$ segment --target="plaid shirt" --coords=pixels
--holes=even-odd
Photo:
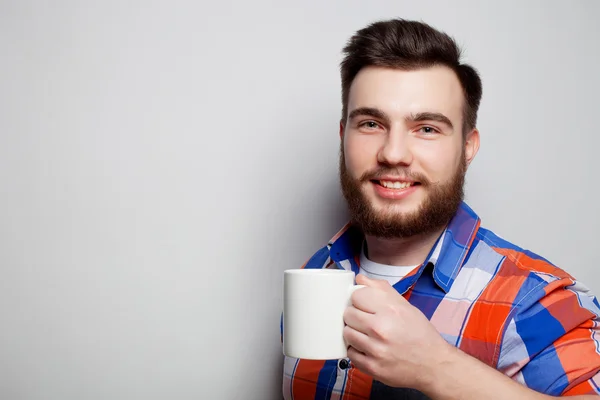
[[[394,288],[427,317],[447,342],[532,389],[551,395],[600,394],[600,305],[589,289],[565,272],[539,256],[503,240],[490,231],[480,227],[480,219],[464,202],[421,266],[395,284]],[[348,359],[316,361],[284,357],[283,398],[288,399],[349,399],[386,398],[398,389],[389,388],[353,367]],[[313,255],[302,268],[341,268],[359,273],[359,256],[363,235],[355,228],[347,225],[328,244]],[[404,398],[425,398],[404,389]]]

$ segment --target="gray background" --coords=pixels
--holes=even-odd
[[[270,2],[266,0],[217,2],[0,1],[0,399],[274,399],[280,397],[281,355],[279,332],[282,270],[298,267],[346,221],[337,184],[338,124],[340,109],[338,66],[342,46],[354,31],[375,20],[397,16],[423,20],[452,34],[466,49],[465,57],[483,73],[484,95],[480,116],[482,147],[468,175],[467,198],[489,229],[552,260],[598,292],[600,283],[597,261],[597,154],[600,125],[598,114],[600,44],[600,1],[580,1],[336,1]]]

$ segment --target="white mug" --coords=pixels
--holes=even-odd
[[[343,335],[344,324],[343,315],[346,308],[351,305],[351,295],[355,290],[364,286],[354,284],[355,273],[351,271],[332,269],[293,269],[284,271],[283,343],[283,351],[286,356],[294,358],[318,360],[325,360],[338,359],[347,357],[347,345],[344,340]]]

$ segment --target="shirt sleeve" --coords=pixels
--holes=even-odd
[[[589,379],[574,386],[563,393],[563,396],[588,395],[600,395],[600,373],[598,373]]]
[[[583,284],[566,278],[554,281],[540,288],[520,304],[516,305],[511,317],[505,328],[498,361],[498,369],[519,382],[536,391],[550,395],[600,394],[598,386],[600,382],[600,307],[596,298]]]

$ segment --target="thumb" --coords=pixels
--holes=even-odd
[[[380,280],[372,279],[366,276],[367,275],[358,274],[356,277],[356,283],[362,285],[364,285],[369,287],[373,287],[378,286],[378,284]]]
[[[387,280],[378,279],[374,279],[370,278],[365,275],[360,274],[356,276],[356,283],[360,285],[364,285],[364,286],[386,290],[392,289],[395,293],[395,290],[392,288]]]
[[[367,278],[367,277],[363,275],[357,274],[355,278],[356,284],[358,284],[368,286],[367,282],[371,280]]]

